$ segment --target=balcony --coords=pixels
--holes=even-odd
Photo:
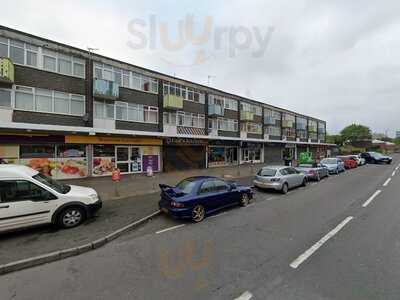
[[[294,128],[294,121],[290,120],[282,120],[282,127],[289,128]]]
[[[11,86],[14,82],[14,66],[11,60],[7,58],[0,58],[0,84],[7,86]]]
[[[93,93],[94,97],[100,98],[104,99],[115,100],[119,98],[119,85],[114,82],[101,79],[94,79],[93,89]]]
[[[241,120],[244,121],[253,121],[254,119],[254,113],[252,112],[246,111],[242,111],[241,114]]]
[[[163,103],[163,107],[166,109],[176,110],[181,109],[183,109],[183,98],[179,96],[168,94],[166,95],[164,95]]]
[[[216,116],[216,117],[220,116],[224,116],[224,108],[220,105],[214,104],[212,104],[208,106],[208,115],[211,116]]]

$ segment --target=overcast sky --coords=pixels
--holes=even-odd
[[[48,0],[32,1],[13,0],[2,3],[1,24],[37,35],[82,48],[89,46],[99,48],[98,53],[206,85],[210,77],[210,86],[327,120],[329,134],[339,131],[345,126],[354,122],[369,126],[376,132],[387,132],[392,136],[395,130],[400,128],[400,0],[379,1],[373,0],[290,0],[272,1],[268,0],[194,1],[127,1],[52,1]],[[190,39],[190,21],[185,21],[191,15],[194,21],[194,33]],[[179,34],[179,21],[184,30]]]

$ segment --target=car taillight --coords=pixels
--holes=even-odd
[[[177,208],[184,208],[184,204],[182,203],[177,202],[175,201],[171,201],[171,206]]]
[[[270,178],[271,182],[277,182],[281,179],[277,178],[271,178],[271,180]]]
[[[313,170],[309,170],[309,172],[308,173],[312,175],[315,175],[317,173]]]

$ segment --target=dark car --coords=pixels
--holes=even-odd
[[[191,219],[195,222],[201,222],[206,216],[224,208],[236,205],[247,206],[253,197],[253,193],[252,189],[234,182],[229,182],[216,177],[202,176],[185,179],[173,187],[164,184],[160,184],[161,192],[161,199],[159,205],[161,211],[170,215],[175,218],[186,218]]]
[[[382,155],[381,153],[375,152],[366,152],[361,154],[361,157],[365,159],[366,163],[373,164],[391,164],[393,159],[391,158],[393,157]]]
[[[301,164],[295,169],[298,171],[306,175],[308,181],[309,180],[319,181],[323,178],[329,176],[329,171],[327,167],[322,165],[322,164],[315,163],[313,164]]]

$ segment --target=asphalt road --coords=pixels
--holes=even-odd
[[[400,164],[400,157],[396,156],[393,165],[368,165],[293,191],[284,196],[274,193],[257,192],[255,203],[246,208],[234,208],[207,219],[201,225],[174,221],[165,216],[159,218],[135,231],[96,251],[50,264],[2,276],[0,282],[0,299],[208,299],[295,299],[399,299],[400,281],[400,169],[393,175],[394,168]]]

